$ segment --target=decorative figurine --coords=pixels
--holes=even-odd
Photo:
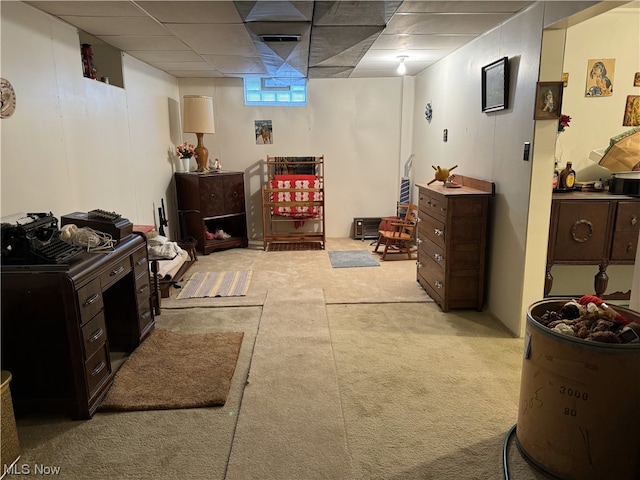
[[[214,164],[213,166],[214,170],[219,171],[221,170],[221,165],[218,158],[215,158],[214,160]]]
[[[435,171],[435,178],[428,183],[428,185],[436,181],[441,181],[444,183],[446,183],[450,176],[450,172],[455,169],[459,165],[455,165],[447,169],[442,167],[438,166],[437,167],[432,165],[432,167]]]

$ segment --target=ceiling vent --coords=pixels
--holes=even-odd
[[[258,37],[264,42],[298,42],[302,39],[300,34],[263,34]]]

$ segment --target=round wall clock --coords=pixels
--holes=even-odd
[[[12,116],[15,110],[16,106],[16,97],[14,89],[10,82],[4,78],[0,78],[0,118],[4,119]]]

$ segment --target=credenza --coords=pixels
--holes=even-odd
[[[445,187],[441,181],[434,184],[416,184],[419,190],[418,245],[417,280],[423,288],[445,313],[451,309],[474,308],[478,311],[482,311],[484,304],[485,258],[489,212],[489,199],[494,195],[495,187],[492,182],[456,175],[455,179],[459,187],[455,188]]]
[[[609,299],[628,299],[630,292],[619,292],[605,296],[609,278],[606,272],[608,265],[634,265],[640,229],[640,198],[603,192],[566,192],[553,194],[552,200],[544,295],[549,297],[553,284],[553,277],[551,271],[553,265],[597,265],[598,269],[594,277],[594,291],[597,296]]]
[[[141,234],[134,233],[119,241],[114,250],[109,253],[81,253],[62,264],[46,265],[15,265],[2,267],[2,369],[12,372],[12,392],[16,413],[35,411],[65,411],[74,419],[91,419],[113,380],[115,363],[134,350],[151,332],[155,325],[146,238]]]
[[[185,216],[187,232],[180,232],[184,236],[191,236],[196,240],[198,250],[207,255],[213,251],[235,247],[248,247],[244,184],[244,176],[243,172],[215,171],[206,173],[176,173],[175,178],[178,210],[181,215]],[[218,229],[228,236],[215,236]]]

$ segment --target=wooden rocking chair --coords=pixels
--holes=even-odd
[[[400,218],[387,223],[388,227],[383,230],[379,230],[379,236],[374,252],[378,252],[380,245],[384,244],[384,250],[382,253],[382,260],[386,260],[387,253],[402,253],[406,254],[409,260],[414,258],[412,254],[414,250],[415,238],[415,233],[417,225],[417,215],[418,207],[413,204],[408,204],[405,217],[401,219]]]

